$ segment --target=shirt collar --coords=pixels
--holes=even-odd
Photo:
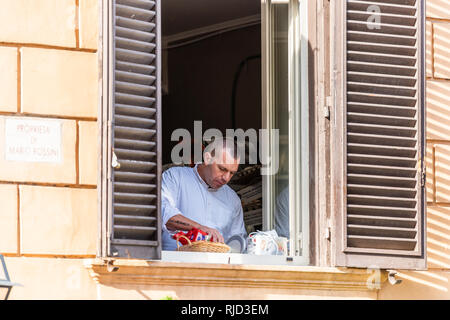
[[[214,192],[218,190],[211,187],[205,182],[198,172],[198,165],[197,163],[193,169],[193,170],[201,185],[205,187],[208,191]]]

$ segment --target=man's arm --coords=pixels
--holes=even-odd
[[[244,237],[244,239],[247,235],[243,215],[243,210],[242,205],[240,200],[237,196],[236,198],[237,198],[235,205],[236,205],[235,210],[235,214],[233,219],[231,222],[230,230],[230,234],[228,236],[230,237],[234,235],[240,235]]]
[[[188,231],[194,228],[199,229],[211,235],[211,241],[215,242],[219,242],[224,243],[224,238],[218,230],[204,226],[186,217],[181,214],[177,214],[169,219],[166,224],[167,229],[172,231],[177,230]]]
[[[166,226],[168,230],[173,231],[177,230],[188,231],[194,228],[200,229],[201,225],[194,221],[184,216],[180,213],[172,217],[167,221]]]

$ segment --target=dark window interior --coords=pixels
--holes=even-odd
[[[225,129],[261,129],[261,22],[253,20],[260,14],[261,0],[162,0],[163,86],[162,115],[163,169],[171,165],[171,151],[176,142],[171,141],[171,133],[178,128],[188,129],[194,139],[194,121],[202,121],[203,132],[210,128],[220,129],[225,137]],[[248,232],[262,229],[261,194],[261,176],[257,165],[243,165],[229,184],[240,196],[243,204],[245,220]],[[225,27],[250,20],[255,22],[239,25],[233,30],[217,30],[218,23]],[[213,30],[215,34],[204,34]],[[173,40],[167,44],[168,38]]]

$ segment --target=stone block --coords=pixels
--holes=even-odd
[[[0,217],[0,253],[17,253],[18,246],[17,239],[17,223],[18,219],[17,198],[17,186],[10,184],[0,184],[0,200],[1,204]]]
[[[27,113],[74,117],[89,117],[96,118],[98,110],[98,71],[97,54],[93,53],[49,49],[29,48],[22,48],[22,76],[21,81],[22,111]]]
[[[17,65],[18,49],[9,47],[0,47],[0,111],[13,112],[17,112]]]
[[[97,227],[97,189],[89,189],[31,186],[20,186],[20,212],[21,234],[21,253],[26,254],[90,255],[96,255]]]
[[[76,47],[76,11],[75,0],[1,0],[0,3],[1,8],[0,13],[0,42],[48,45],[66,47]]]

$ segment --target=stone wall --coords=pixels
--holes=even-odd
[[[32,298],[84,298],[87,288],[96,287],[83,268],[82,258],[95,257],[97,244],[97,182],[98,142],[97,117],[99,105],[98,84],[99,80],[98,33],[100,26],[98,0],[0,0],[0,200],[1,204],[0,223],[0,252],[5,254],[12,280],[22,283],[23,287],[14,288],[11,299]],[[61,157],[58,163],[5,160],[5,124],[8,119],[32,119],[61,122]],[[61,278],[65,281],[52,288],[48,285]],[[48,294],[42,291],[44,284],[49,290]],[[64,285],[71,280],[75,285]],[[35,295],[41,287],[41,295]]]
[[[450,4],[448,0],[427,0],[426,35],[426,111],[427,120],[426,127],[427,153],[426,157],[427,177],[427,250],[428,271],[419,272],[400,272],[400,278],[404,280],[400,285],[388,286],[380,292],[379,297],[383,299],[450,299]]]

